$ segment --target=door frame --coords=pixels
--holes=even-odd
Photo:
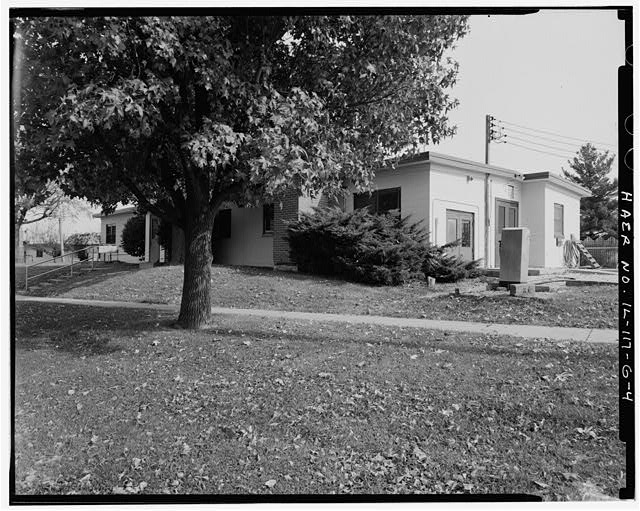
[[[520,203],[517,201],[499,198],[496,197],[495,199],[494,234],[494,245],[495,249],[494,258],[494,266],[498,266],[500,257],[499,252],[500,247],[498,237],[498,210],[500,203],[506,204],[508,206],[515,206],[516,210],[516,228],[520,223],[520,213],[519,209]],[[507,223],[506,220],[505,216],[505,223]]]
[[[447,222],[449,218],[449,212],[454,213],[459,213],[471,216],[470,237],[471,259],[469,260],[474,260],[475,254],[475,213],[471,211],[458,210],[458,209],[445,208],[445,243],[447,243],[446,239],[447,227],[446,229]]]

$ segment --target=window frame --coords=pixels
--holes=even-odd
[[[273,203],[269,203],[267,204],[263,204],[262,211],[262,224],[263,236],[273,236],[274,232],[275,214],[275,208]]]
[[[38,258],[42,258],[44,256],[44,252],[43,249],[40,249],[36,248],[36,253],[35,257]]]
[[[564,238],[564,205],[559,203],[554,203],[554,211],[553,209],[554,218],[553,216],[554,222],[553,221],[554,228],[554,238],[559,239]],[[561,215],[559,219],[561,226],[560,232],[557,231],[557,223],[558,219],[556,215],[559,210]]]
[[[401,210],[401,187],[393,187],[389,188],[379,189],[371,192],[371,195],[367,192],[353,194],[354,211],[356,209],[370,208],[370,212],[374,214],[385,214],[391,211],[397,210],[400,214]],[[398,207],[380,211],[380,195],[386,193],[388,194],[397,192],[397,201]],[[356,207],[356,203],[362,201],[362,199],[366,199],[367,206]]]
[[[117,233],[116,224],[107,224],[105,230],[105,244],[108,245],[116,245],[117,235]],[[113,241],[110,242],[111,237],[110,236],[110,228],[114,229],[113,230],[112,237]]]

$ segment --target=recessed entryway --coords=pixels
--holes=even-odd
[[[447,224],[446,231],[446,242],[450,243],[460,239],[460,244],[451,249],[452,253],[456,254],[467,260],[473,260],[474,256],[474,213],[448,209],[446,211],[446,220]]]
[[[495,223],[496,227],[495,238],[495,266],[500,268],[500,245],[502,238],[502,229],[512,227],[518,227],[519,208],[519,204],[515,202],[496,199],[496,219]]]

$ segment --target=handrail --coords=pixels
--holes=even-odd
[[[63,260],[64,263],[64,258],[69,255],[72,255],[81,252],[86,251],[90,249],[90,250],[94,251],[97,245],[91,245],[81,249],[72,252],[68,252],[52,258],[41,261],[38,262],[31,265],[25,265],[29,268],[40,265],[47,262],[54,261],[59,258]]]
[[[70,275],[73,276],[73,266],[76,264],[81,264],[90,259],[92,268],[94,268],[95,253],[97,246],[93,245],[94,246],[89,246],[79,250],[68,253],[63,256],[57,256],[60,257],[65,257],[70,254],[71,258],[71,263],[34,275],[33,274],[30,278],[28,272],[30,268],[39,265],[43,263],[57,259],[57,257],[30,265],[25,266],[25,291],[28,291],[28,283],[29,279],[33,279],[65,268],[70,268]],[[84,260],[79,259],[74,263],[74,254],[85,251],[91,253],[91,257]]]

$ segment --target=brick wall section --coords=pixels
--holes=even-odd
[[[289,265],[293,264],[290,258],[289,251],[289,245],[286,239],[287,230],[284,222],[293,221],[298,220],[299,204],[298,197],[296,192],[288,192],[278,200],[274,200],[274,228],[273,251],[273,257],[274,265]]]

